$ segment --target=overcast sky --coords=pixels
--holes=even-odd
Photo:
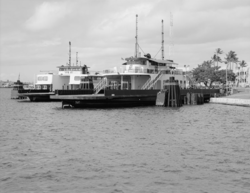
[[[245,60],[250,67],[250,0],[143,0],[30,0],[0,0],[0,68],[0,80],[16,80],[20,72],[22,81],[33,81],[35,75],[41,71],[52,70],[57,70],[57,66],[64,65],[68,62],[69,40],[72,45],[72,63],[75,63],[77,51],[80,64],[87,64],[92,71],[108,69],[115,66],[120,67],[123,62],[121,58],[133,56],[135,52],[135,15],[138,14],[138,31],[139,45],[145,53],[150,53],[153,58],[161,48],[161,20],[164,19],[165,47],[165,60],[168,56],[170,11],[173,15],[173,33],[172,40],[174,45],[171,57],[180,67],[187,65],[194,67],[211,58],[216,48],[221,48],[226,54],[231,50],[236,52],[240,60]],[[161,59],[161,52],[155,57]]]

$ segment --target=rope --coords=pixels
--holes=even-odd
[[[155,54],[154,59],[158,54],[161,49],[162,48],[160,48],[156,55]]]
[[[144,54],[146,53],[142,50],[142,49],[138,43],[139,48],[141,49]]]

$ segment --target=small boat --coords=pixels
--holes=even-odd
[[[20,81],[20,75],[19,73],[19,77],[17,81],[13,83],[15,84],[12,85],[13,89],[11,91],[11,99],[27,99],[27,97],[25,96],[19,96],[19,91],[25,90],[24,89],[24,85],[25,85],[24,83]]]

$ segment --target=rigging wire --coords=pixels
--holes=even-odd
[[[142,50],[142,49],[138,43],[139,48],[141,49],[144,54],[146,53]]]
[[[155,54],[154,59],[158,54],[159,52],[162,48],[160,48],[156,55]]]

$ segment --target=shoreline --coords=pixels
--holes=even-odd
[[[223,97],[217,98],[212,98],[210,99],[210,103],[214,103],[221,104],[230,105],[241,106],[250,107],[250,89],[246,89],[248,90],[242,92],[238,92],[238,93]]]

